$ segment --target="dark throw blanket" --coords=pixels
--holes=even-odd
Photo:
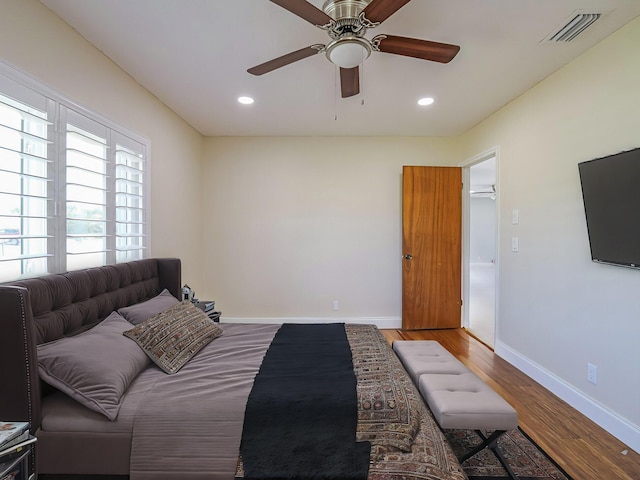
[[[310,325],[284,324],[277,333],[263,360],[247,402],[240,450],[244,466],[244,478],[248,480],[271,479],[313,479],[366,480],[370,461],[370,442],[356,442],[357,412],[356,377],[354,373],[351,352],[343,324],[318,324]]]

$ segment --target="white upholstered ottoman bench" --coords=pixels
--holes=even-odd
[[[502,434],[518,427],[518,414],[513,407],[436,341],[411,341],[398,340],[393,342],[393,348],[418,388],[433,414],[441,429],[473,429],[479,434],[483,441],[476,447],[459,458],[461,463],[486,448],[490,448],[513,480],[518,478],[506,461],[498,448],[497,441]],[[488,430],[494,432],[487,437],[483,432]]]

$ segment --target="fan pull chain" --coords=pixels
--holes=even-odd
[[[361,87],[365,84],[364,78],[365,76],[365,69],[364,62],[363,62],[360,67],[360,72]],[[363,88],[360,88],[361,102],[361,106],[364,106],[365,102],[364,95],[363,91],[365,90]]]
[[[338,85],[339,68],[336,66],[334,69],[334,121],[338,121],[337,108]]]

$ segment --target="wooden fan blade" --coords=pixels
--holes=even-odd
[[[314,55],[323,50],[324,45],[313,45],[287,54],[251,68],[246,71],[251,74],[259,76],[295,62]]]
[[[374,23],[381,23],[411,0],[372,0],[364,10],[364,17]]]
[[[417,39],[388,35],[381,35],[378,47],[380,52],[402,55],[432,61],[443,63],[448,63],[456,56],[460,49],[460,46]],[[374,40],[379,37],[374,37]]]
[[[270,0],[274,3],[316,26],[328,25],[332,20],[332,18],[324,12],[305,0]]]
[[[359,80],[359,67],[357,66],[352,68],[340,68],[341,92],[342,98],[346,98],[357,95],[360,91]]]

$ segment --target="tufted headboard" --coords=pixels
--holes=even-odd
[[[108,316],[112,311],[150,299],[166,288],[180,300],[181,278],[181,264],[178,258],[147,259],[0,284],[0,386],[0,418],[15,421],[30,421],[32,433],[39,427],[41,415],[40,388],[37,361],[37,345],[81,332],[93,326]]]

